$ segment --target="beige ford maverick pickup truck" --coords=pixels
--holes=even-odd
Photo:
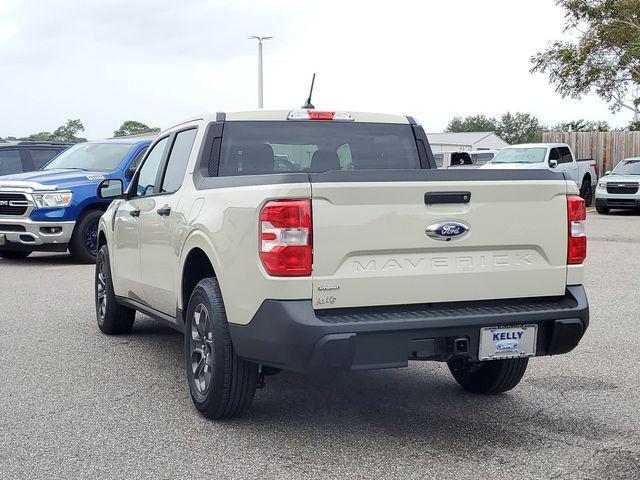
[[[583,263],[586,254],[585,207],[574,181],[564,174],[546,169],[437,169],[425,132],[411,117],[338,111],[296,110],[213,114],[197,117],[164,131],[154,140],[125,193],[119,180],[105,179],[98,188],[101,198],[116,198],[100,220],[95,289],[97,323],[104,334],[130,333],[137,311],[158,319],[183,332],[187,382],[196,408],[210,419],[238,416],[248,409],[265,376],[283,370],[310,372],[325,369],[375,369],[405,367],[410,359],[445,362],[457,382],[468,392],[496,395],[518,385],[531,357],[567,353],[579,343],[589,323],[588,304],[583,285]]]

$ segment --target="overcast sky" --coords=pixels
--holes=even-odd
[[[305,101],[312,72],[318,73],[313,102],[316,107],[413,115],[430,131],[442,131],[453,116],[483,113],[497,116],[508,110],[534,113],[546,125],[580,118],[609,121],[612,126],[623,126],[631,120],[627,113],[610,114],[606,104],[593,95],[579,101],[560,98],[543,74],[529,74],[529,57],[563,35],[563,12],[550,0],[349,1],[239,0],[0,0],[0,136],[20,136],[44,130],[52,130],[70,118],[80,118],[86,127],[85,136],[91,139],[107,137],[125,120],[139,120],[152,126],[167,127],[200,112],[254,109],[257,105],[257,46],[248,35],[271,35],[275,38],[265,43],[265,109],[298,109]]]

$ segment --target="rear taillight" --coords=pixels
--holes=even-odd
[[[585,231],[586,209],[584,200],[578,196],[573,195],[567,197],[568,225],[568,239],[567,264],[582,264],[586,258],[587,244],[587,239]]]
[[[599,165],[597,159],[594,165],[594,168],[596,176],[596,179],[600,178],[599,169]]]
[[[264,267],[268,274],[274,276],[310,276],[312,265],[312,231],[311,200],[307,199],[299,200],[276,200],[267,202],[262,209],[259,217],[260,239],[259,254]]]

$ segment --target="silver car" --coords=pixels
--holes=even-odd
[[[610,172],[606,172],[604,177],[598,182],[596,190],[596,209],[598,213],[603,214],[609,213],[611,209],[636,209],[640,210],[640,157],[626,159],[622,161]]]

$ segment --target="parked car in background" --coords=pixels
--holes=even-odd
[[[41,168],[54,157],[74,144],[70,142],[41,142],[21,141],[23,142],[5,143],[0,143],[0,176],[17,174],[37,170]]]
[[[137,166],[153,137],[149,135],[80,143],[64,151],[44,166],[42,170],[0,177],[0,257],[12,259],[26,258],[33,251],[69,251],[77,261],[88,263],[95,262],[98,220],[111,202],[97,197],[97,185],[106,178],[117,178],[128,184]]]
[[[478,150],[474,151],[457,151],[441,152],[433,153],[437,168],[465,167],[468,168],[478,167],[485,164],[492,159],[499,150]]]
[[[514,388],[523,377],[530,357],[568,353],[579,343],[589,323],[588,302],[582,283],[587,240],[582,227],[587,215],[575,183],[554,171],[437,170],[424,130],[407,116],[309,110],[263,111],[200,116],[162,132],[153,143],[126,193],[119,179],[104,180],[98,189],[101,196],[117,198],[100,220],[95,282],[95,313],[99,330],[110,335],[129,333],[139,310],[184,333],[184,358],[187,381],[195,407],[208,418],[235,417],[248,409],[264,375],[284,370],[303,372],[407,367],[409,360],[445,361],[455,380],[465,389],[476,394],[497,394]]]
[[[601,214],[605,214],[609,213],[611,209],[640,209],[640,157],[635,158],[629,158],[622,161],[611,172],[607,171],[604,176],[598,183],[596,190],[595,203],[597,212]]]
[[[565,173],[567,177],[573,180],[580,189],[580,196],[584,199],[587,206],[591,205],[593,198],[593,193],[599,176],[597,163],[592,159],[577,159],[569,145],[562,143],[535,143],[514,145],[501,149],[492,160],[480,168],[491,169],[501,168],[512,169],[520,168],[529,169],[547,169]]]

